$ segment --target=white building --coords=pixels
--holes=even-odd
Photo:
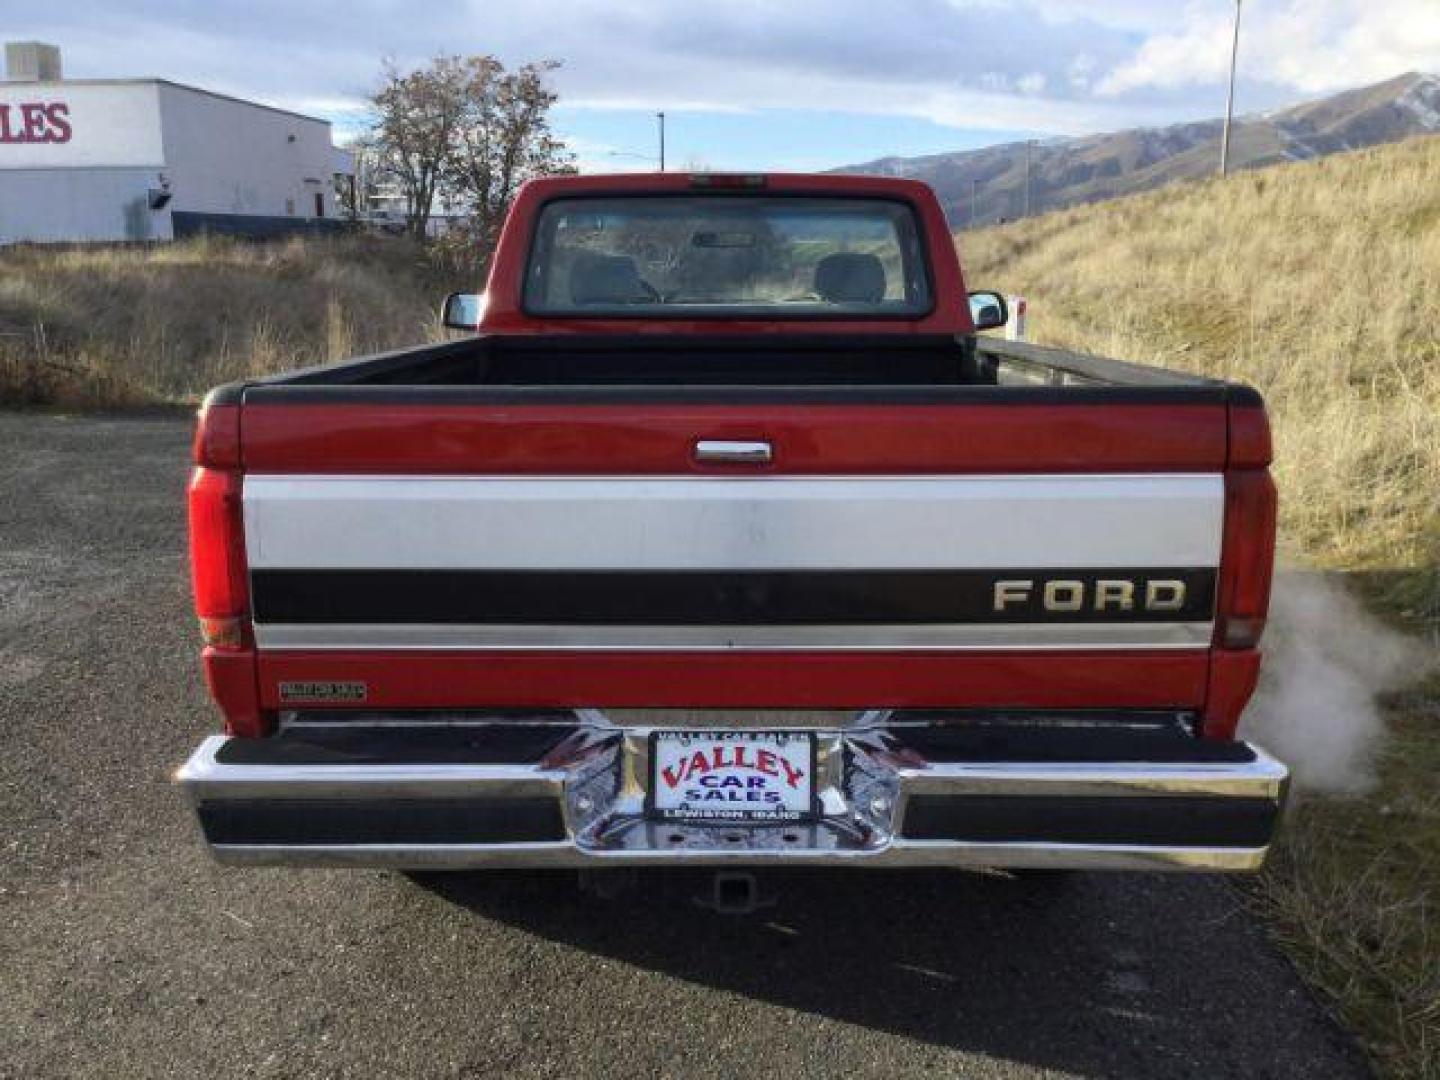
[[[57,50],[35,42],[6,46],[8,78],[0,83],[0,243],[167,240],[200,231],[264,235],[337,227],[341,215],[336,186],[353,182],[348,155],[333,148],[329,122],[158,79],[63,80]]]

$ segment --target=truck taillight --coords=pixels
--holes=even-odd
[[[239,472],[197,466],[192,473],[188,495],[191,564],[195,606],[206,643],[217,647],[240,647],[243,643],[243,619],[248,606],[244,545],[241,518],[241,478]]]
[[[1225,480],[1225,516],[1216,644],[1225,649],[1247,649],[1257,646],[1265,626],[1274,563],[1277,504],[1276,489],[1267,469],[1237,469],[1227,472]]]
[[[226,387],[208,394],[198,414],[192,449],[194,464],[213,467],[238,469],[240,465],[240,409],[237,403],[225,399],[222,395]]]

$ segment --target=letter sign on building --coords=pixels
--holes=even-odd
[[[0,144],[31,143],[68,143],[72,135],[68,104],[61,102],[45,102],[25,102],[14,104],[0,103]]]
[[[0,81],[0,171],[11,169],[90,168],[114,169],[127,168],[160,169],[167,166],[161,131],[159,84],[153,81],[77,82],[46,86]]]

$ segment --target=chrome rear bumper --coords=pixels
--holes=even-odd
[[[578,714],[567,722],[355,727],[289,731],[267,740],[206,739],[175,776],[194,806],[207,842],[217,859],[230,864],[455,869],[488,867],[593,868],[614,865],[839,865],[859,867],[1053,868],[1245,871],[1261,866],[1286,796],[1286,767],[1258,748],[1176,737],[1111,740],[1113,756],[1083,731],[994,736],[966,725],[885,723],[816,732],[821,819],[813,824],[781,826],[678,825],[645,817],[649,729],[611,726],[600,714]]]

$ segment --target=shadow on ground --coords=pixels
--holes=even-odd
[[[969,1053],[1087,1076],[1284,1075],[1307,1059],[1334,1062],[1339,1037],[1331,1034],[1321,1059],[1311,1059],[1317,1032],[1327,1026],[1308,1000],[1289,1002],[1310,1022],[1277,1030],[1254,1024],[1256,1013],[1277,1013],[1276,989],[1293,982],[1287,968],[1238,910],[1234,890],[1216,878],[1133,874],[1008,878],[959,873],[782,871],[759,876],[768,905],[750,916],[721,915],[696,901],[711,894],[712,874],[641,874],[612,899],[578,888],[575,875],[416,874],[415,882],[460,907],[571,947],[733,994]]]

